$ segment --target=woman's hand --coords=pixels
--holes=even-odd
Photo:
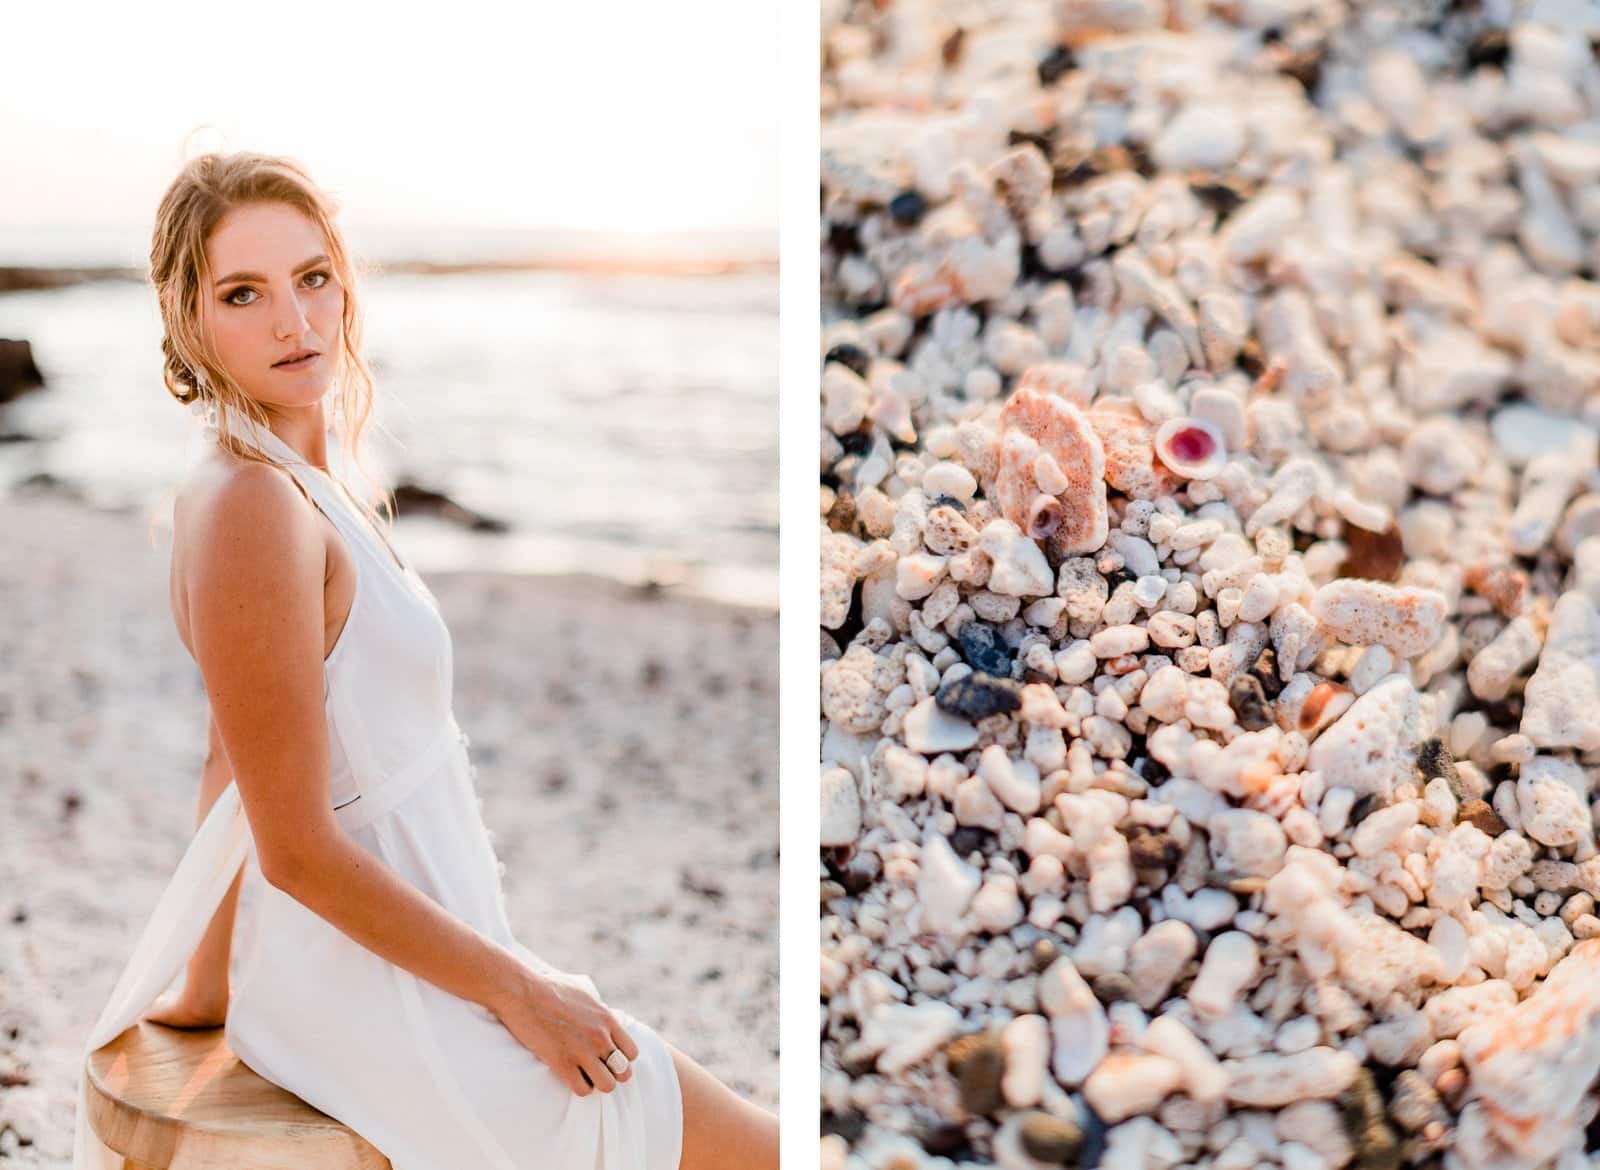
[[[631,1063],[638,1055],[637,1046],[614,1016],[578,976],[556,971],[544,973],[524,968],[524,974],[511,992],[489,1007],[519,1042],[541,1061],[578,1096],[586,1096],[594,1089],[609,1093],[619,1082],[631,1079]],[[603,1062],[614,1048],[620,1049],[630,1064],[620,1077],[614,1077]]]
[[[220,1027],[226,1022],[228,994],[202,996],[190,994],[186,988],[181,991],[169,991],[160,996],[142,1018],[154,1022],[177,1028],[196,1029]]]

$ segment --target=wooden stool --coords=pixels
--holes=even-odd
[[[188,1032],[141,1021],[89,1056],[87,1083],[89,1121],[100,1141],[125,1157],[124,1170],[391,1170],[389,1161],[359,1135],[248,1069],[228,1048],[222,1027]]]

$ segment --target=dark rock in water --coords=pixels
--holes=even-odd
[[[926,213],[927,205],[925,198],[916,190],[906,190],[895,196],[888,205],[889,214],[896,224],[903,227],[915,227]]]
[[[43,471],[30,474],[15,485],[15,490],[20,494],[51,494],[83,502],[86,498],[81,488],[48,472]]]
[[[1229,701],[1241,725],[1247,731],[1257,731],[1274,724],[1275,720],[1260,680],[1254,674],[1242,673],[1235,676],[1229,684]]]
[[[29,391],[45,387],[44,379],[33,359],[30,342],[26,341],[0,338],[0,404],[11,401]]]
[[[1506,830],[1508,826],[1490,804],[1480,799],[1466,801],[1459,810],[1458,823],[1470,823],[1492,837],[1497,837]]]
[[[1008,678],[999,678],[980,670],[942,685],[934,696],[937,706],[946,712],[975,722],[995,714],[1016,711],[1021,705],[1019,684]]]
[[[960,1036],[946,1045],[945,1054],[952,1073],[957,1079],[963,1106],[970,1114],[989,1115],[1005,1104],[1001,1092],[1001,1079],[1005,1070],[1005,1057],[998,1030]]]
[[[422,486],[408,480],[402,480],[394,489],[396,515],[408,512],[432,515],[464,526],[474,531],[501,533],[508,531],[510,526],[506,522],[469,509],[451,499],[443,493]]]
[[[838,362],[851,370],[862,378],[866,378],[872,357],[862,346],[847,342],[843,342],[831,348],[825,355],[825,362]]]
[[[974,670],[1000,677],[1010,676],[1011,671],[1011,655],[1002,638],[994,628],[976,620],[969,620],[961,626],[958,637],[964,659]]]
[[[1458,804],[1465,800],[1464,788],[1456,768],[1453,756],[1440,737],[1432,737],[1422,744],[1417,753],[1417,767],[1422,776],[1424,785],[1433,778],[1444,777]]]
[[[1041,1111],[1030,1111],[1021,1120],[1019,1135],[1023,1148],[1028,1155],[1044,1163],[1059,1165],[1087,1164],[1078,1162],[1078,1156],[1084,1144],[1083,1130],[1072,1122]]]

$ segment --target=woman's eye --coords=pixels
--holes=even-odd
[[[247,306],[253,301],[243,301],[234,299],[245,293],[254,294],[254,290],[246,286],[235,290],[224,298],[225,303],[241,307]],[[317,289],[325,287],[331,279],[331,275],[325,271],[320,270],[307,273],[305,279],[320,278],[320,282],[310,287]]]

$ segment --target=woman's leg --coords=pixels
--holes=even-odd
[[[779,1125],[777,1116],[741,1098],[687,1055],[669,1044],[682,1093],[683,1136],[679,1170],[776,1170],[779,1163]]]

